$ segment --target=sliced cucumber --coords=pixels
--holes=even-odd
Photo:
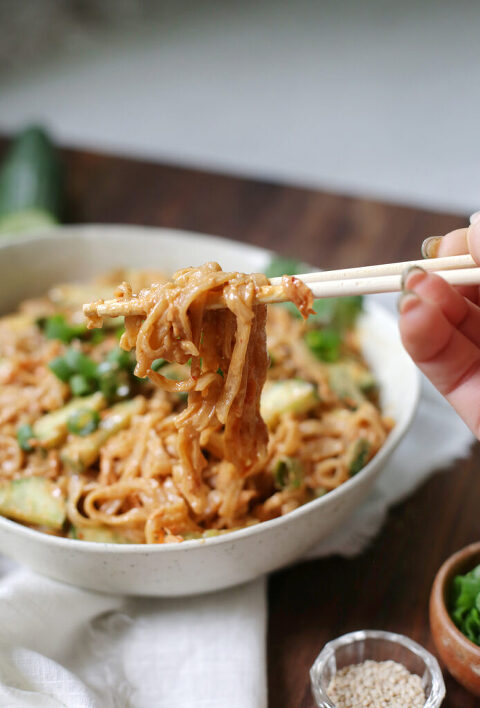
[[[22,479],[8,481],[0,483],[0,514],[18,521],[29,524],[45,526],[55,529],[61,529],[65,521],[66,515],[66,507],[65,500],[61,493],[59,488],[50,481],[41,477],[29,477]]]
[[[57,446],[62,443],[66,437],[68,432],[67,425],[69,418],[74,414],[81,410],[101,411],[106,405],[106,400],[102,393],[97,392],[92,395],[73,399],[63,407],[43,416],[33,424],[33,430],[34,436],[41,442],[43,447],[50,448]]]
[[[84,437],[74,436],[64,447],[61,452],[61,460],[70,468],[81,471],[93,464],[99,457],[101,446],[112,436],[129,425],[133,416],[143,411],[145,406],[145,400],[141,395],[133,399],[119,403],[107,411],[97,430],[91,434]]]
[[[298,379],[292,379],[265,383],[261,398],[261,414],[266,424],[270,426],[274,424],[280,416],[286,413],[302,414],[307,412],[312,409],[318,404],[319,400],[315,385],[304,380]]]

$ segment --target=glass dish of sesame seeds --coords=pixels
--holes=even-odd
[[[413,640],[398,634],[375,630],[361,630],[344,635],[326,644],[310,670],[312,691],[319,708],[439,708],[445,696],[445,687],[441,670],[435,657]]]

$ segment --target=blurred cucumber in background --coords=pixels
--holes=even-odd
[[[62,196],[62,174],[61,163],[58,151],[45,130],[38,126],[30,126],[14,137],[0,166],[0,236],[8,234],[37,229],[57,224],[61,218]]]

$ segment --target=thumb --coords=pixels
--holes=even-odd
[[[478,211],[470,217],[470,225],[467,231],[467,242],[470,253],[478,265],[480,265],[480,211]]]

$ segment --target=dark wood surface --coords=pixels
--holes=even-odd
[[[467,224],[465,217],[438,213],[322,192],[78,151],[64,151],[67,190],[65,218],[70,222],[133,223],[181,228],[214,234],[274,249],[326,268],[371,264],[419,257],[421,239]],[[269,704],[273,708],[315,708],[309,685],[309,668],[325,642],[347,631],[363,628],[381,628],[402,632],[433,650],[428,624],[427,603],[435,572],[449,554],[480,537],[480,446],[475,446],[470,457],[433,476],[418,492],[390,512],[386,524],[372,545],[362,555],[350,560],[337,557],[305,563],[275,574],[269,580],[268,668]],[[480,703],[445,673],[447,688],[446,708],[472,708]]]

